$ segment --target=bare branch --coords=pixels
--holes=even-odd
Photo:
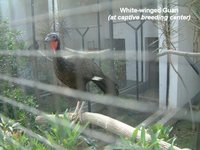
[[[185,52],[174,50],[166,50],[168,51],[163,51],[158,53],[157,56],[158,57],[159,57],[172,54],[172,55],[183,56],[198,57],[200,57],[200,53]]]
[[[107,116],[100,114],[96,113],[84,112],[86,113],[82,113],[81,119],[82,123],[88,123],[88,122],[94,125],[96,125],[105,129],[105,130],[120,136],[124,136],[131,139],[133,132],[137,129],[133,127],[117,120]],[[159,140],[159,143],[162,149],[165,150],[169,149],[171,146],[171,144],[161,140]],[[49,122],[42,116],[37,116],[36,118],[36,122],[40,124],[44,124]],[[145,138],[149,143],[151,140],[151,136],[148,134],[146,134],[146,138]],[[141,133],[139,130],[136,138],[137,140],[141,139]],[[69,119],[72,119],[73,113],[68,113]],[[54,115],[49,115],[50,118],[53,119],[57,116]],[[174,150],[179,150],[181,149],[175,146],[174,145]],[[58,116],[63,117],[62,113]]]

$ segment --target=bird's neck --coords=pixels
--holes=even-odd
[[[59,66],[60,62],[62,62],[64,59],[61,54],[61,52],[62,52],[60,48],[60,44],[58,44],[58,46],[56,50],[54,50],[55,56],[53,59],[53,60],[57,66],[58,64]]]
[[[56,51],[60,51],[61,47],[60,49],[60,41],[58,41],[58,43]]]
[[[64,71],[66,61],[63,57],[59,56],[60,57],[55,57],[53,58],[53,62],[54,70],[59,72],[63,72],[63,69]]]
[[[54,59],[53,57],[54,65],[59,66],[63,65],[63,63],[61,63],[65,60],[62,56],[61,53],[62,51],[60,47],[60,41],[58,41],[57,47],[54,51],[53,49],[55,55]]]
[[[57,46],[55,50],[55,52],[59,52],[61,49],[60,45],[60,41],[58,39],[57,44]]]

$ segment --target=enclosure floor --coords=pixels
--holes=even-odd
[[[149,89],[139,95],[141,96],[141,97],[146,99],[152,101],[158,102],[159,98],[159,91],[156,89]]]

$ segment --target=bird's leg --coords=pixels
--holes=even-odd
[[[74,113],[75,114],[77,114],[80,107],[80,101],[78,101],[76,105],[76,107]]]
[[[81,122],[82,120],[82,110],[85,103],[85,102],[84,100],[81,104],[80,109],[79,107],[78,115],[80,119]]]
[[[80,107],[80,101],[78,101],[76,105],[76,107],[73,114],[72,119],[72,120],[76,122],[78,119],[78,114]]]
[[[83,100],[82,104],[80,101],[78,101],[73,115],[72,118],[73,121],[72,122],[73,125],[78,119],[81,121],[82,121],[82,115],[81,117],[83,107],[85,103]]]
[[[77,121],[79,117],[78,118],[78,114],[80,106],[80,101],[78,101],[76,105],[76,107],[72,116],[71,128],[72,127],[73,127]]]

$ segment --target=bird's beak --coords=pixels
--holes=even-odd
[[[50,40],[51,39],[47,36],[45,39],[45,42],[49,42]]]

